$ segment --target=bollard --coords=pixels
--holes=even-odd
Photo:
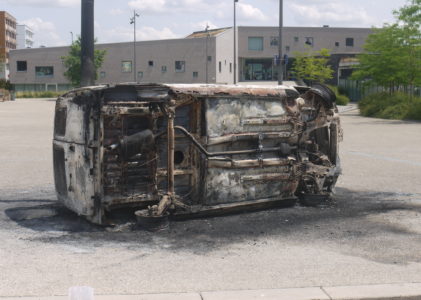
[[[77,286],[69,288],[69,300],[94,300],[94,289],[90,287],[86,286]]]

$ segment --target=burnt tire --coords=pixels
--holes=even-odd
[[[158,216],[150,215],[147,209],[143,209],[145,210],[139,210],[135,212],[135,214],[137,221],[137,226],[142,229],[152,232],[155,232],[164,230],[168,228],[169,226],[169,213],[167,212],[162,215]]]

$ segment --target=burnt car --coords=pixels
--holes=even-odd
[[[139,219],[158,219],[164,216],[201,215],[230,212],[295,203],[296,198],[307,204],[314,205],[330,196],[340,172],[338,153],[338,143],[341,137],[341,127],[334,94],[325,86],[319,85],[311,87],[203,85],[183,84],[127,84],[98,86],[76,89],[58,98],[56,103],[53,148],[55,185],[58,198],[66,207],[94,223],[104,224],[110,211],[124,207],[134,207]]]

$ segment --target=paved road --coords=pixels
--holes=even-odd
[[[54,102],[43,100],[20,100],[0,104],[0,296],[28,295],[65,295],[69,286],[90,285],[100,294],[129,294],[275,288],[313,286],[328,286],[412,282],[421,282],[421,123],[380,120],[359,117],[355,109],[343,112],[344,141],[340,147],[344,174],[340,179],[334,201],[319,208],[296,207],[231,216],[172,223],[170,230],[153,234],[124,227],[114,231],[91,225],[65,209],[56,202],[53,188],[51,144]]]

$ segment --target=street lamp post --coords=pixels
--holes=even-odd
[[[96,72],[94,62],[94,0],[82,0],[81,3],[81,41],[81,86],[90,86],[94,85]]]
[[[71,31],[70,30],[71,38],[71,42],[73,45],[74,39],[73,32]]]
[[[205,67],[206,77],[206,84],[210,83],[208,81],[208,62],[209,64],[208,59],[208,45],[209,35],[210,37],[209,33],[209,29],[208,31],[209,27],[207,23],[205,31],[206,33],[206,52],[205,63],[206,63]]]
[[[278,51],[278,62],[277,60],[278,66],[278,85],[282,85],[283,79],[283,64],[284,60],[282,54],[282,38],[283,18],[283,0],[279,0],[279,22]]]
[[[134,33],[133,50],[133,68],[132,66],[133,72],[134,82],[137,82],[137,78],[136,63],[136,18],[139,17],[139,13],[138,15],[134,9],[133,13],[133,17],[130,18],[130,24],[133,24],[134,29]]]
[[[234,86],[237,82],[236,74],[237,64],[237,54],[236,47],[237,49],[236,34],[236,4],[238,1],[239,0],[234,0],[234,26],[233,31],[234,31],[233,52],[234,61],[233,62],[233,71],[234,77],[233,75],[233,80]]]

